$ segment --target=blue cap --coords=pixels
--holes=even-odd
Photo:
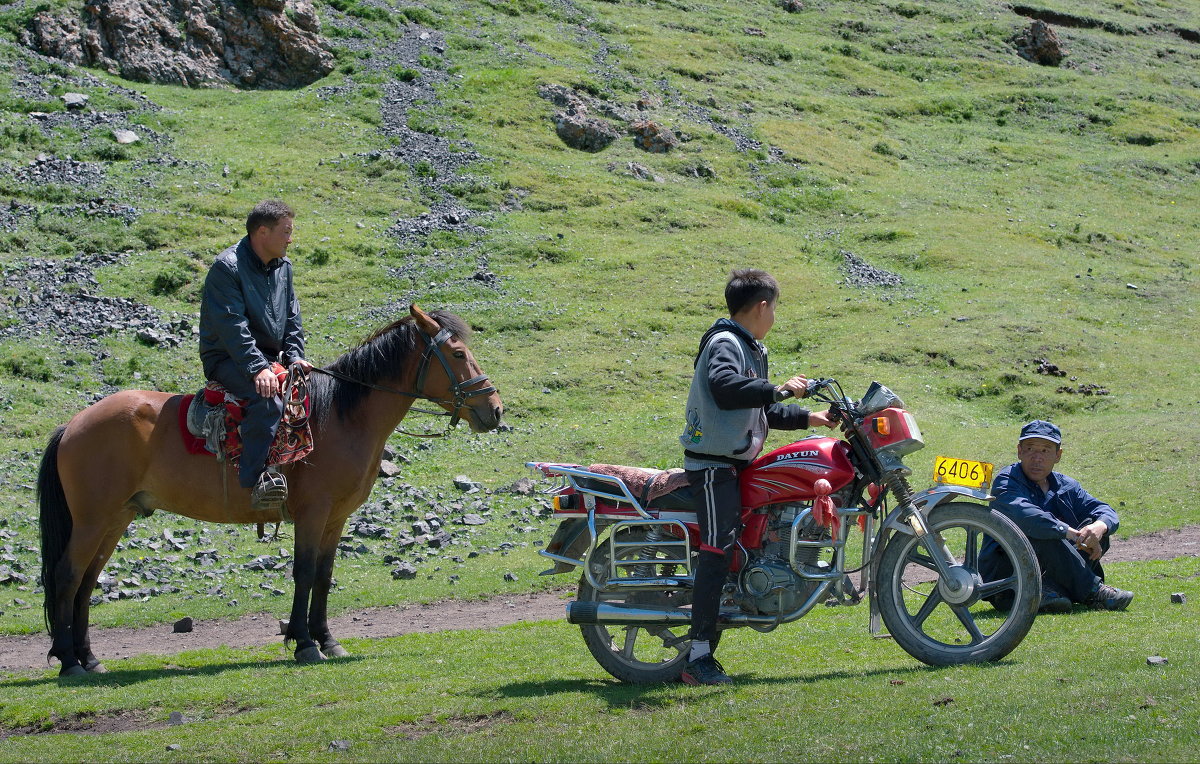
[[[1061,445],[1061,432],[1058,426],[1050,422],[1042,420],[1034,420],[1023,426],[1018,441],[1034,438],[1041,438]]]

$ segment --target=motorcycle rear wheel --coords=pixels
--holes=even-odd
[[[580,629],[586,646],[596,661],[611,675],[625,683],[648,684],[677,681],[683,671],[691,644],[688,626],[646,625],[581,624]],[[588,583],[586,576],[581,576],[577,596],[579,602],[604,602],[640,605],[678,607],[691,604],[691,590],[665,592],[651,591],[606,593],[598,591]],[[602,584],[607,580],[609,569],[608,546],[602,542],[589,561],[594,579]],[[638,548],[633,548],[627,553],[632,557],[638,554]]]
[[[938,666],[997,661],[1013,651],[1032,627],[1040,601],[1040,575],[1037,560],[1029,542],[1010,520],[983,505],[954,501],[933,509],[926,520],[934,536],[940,537],[961,568],[956,569],[956,583],[942,580],[924,544],[914,535],[895,533],[883,551],[878,568],[878,602],[883,621],[892,637],[905,651],[926,664]],[[995,538],[1012,563],[1013,573],[1005,578],[985,582],[979,572],[979,552],[985,535]],[[1006,593],[1012,594],[1013,603],[1007,613],[994,608],[984,599]]]

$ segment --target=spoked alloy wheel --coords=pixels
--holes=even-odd
[[[597,662],[614,677],[622,681],[637,684],[669,682],[678,679],[684,667],[691,642],[688,637],[689,627],[685,625],[671,627],[650,623],[637,625],[585,624],[579,626],[586,645]],[[691,604],[691,591],[658,592],[654,591],[603,593],[593,589],[584,575],[580,581],[577,598],[581,602],[607,602],[633,605],[677,607]],[[602,584],[607,580],[609,572],[608,546],[602,542],[590,561],[593,577]],[[639,548],[633,547],[626,552],[631,560],[642,553]],[[627,539],[633,540],[633,534],[628,534]]]
[[[910,534],[894,534],[884,550],[879,564],[878,599],[882,619],[896,642],[919,661],[936,666],[1000,660],[1024,639],[1034,620],[1040,600],[1040,573],[1031,545],[1010,520],[982,505],[955,501],[933,509],[928,518],[931,540],[938,537],[955,562],[950,579],[942,579],[925,544]],[[1013,574],[996,580],[983,580],[979,572],[979,552],[985,535],[995,539],[1013,564]],[[984,599],[1006,592],[1014,599],[1009,612],[998,611]]]

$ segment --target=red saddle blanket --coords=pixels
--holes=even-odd
[[[309,421],[311,402],[305,391],[306,385],[284,386],[285,394],[284,411],[266,461],[267,465],[283,465],[302,459],[313,450],[314,444]],[[236,398],[217,382],[209,381],[202,392],[206,403],[210,406],[224,405],[226,411],[224,448],[225,458],[237,468],[243,448],[238,427],[244,416],[244,399]],[[191,454],[208,453],[205,440],[192,434],[188,428],[187,417],[194,395],[185,395],[180,403],[179,414],[179,427],[185,448]],[[281,386],[286,381],[287,373],[278,363],[271,367],[279,375]]]

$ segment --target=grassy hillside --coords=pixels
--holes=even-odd
[[[720,3],[623,0],[363,0],[321,4],[322,20],[340,58],[336,73],[302,91],[264,92],[148,86],[31,57],[10,42],[34,4],[0,8],[10,41],[0,44],[0,204],[14,200],[0,234],[0,303],[5,309],[0,348],[0,510],[14,554],[28,559],[36,533],[31,479],[49,431],[101,392],[130,387],[189,390],[202,383],[192,346],[149,348],[125,330],[81,340],[15,330],[27,261],[124,252],[118,263],[96,268],[96,295],[131,298],[168,316],[194,316],[206,263],[234,240],[249,207],[262,197],[281,196],[298,210],[293,258],[313,359],[324,364],[411,302],[458,311],[475,326],[474,353],[502,391],[512,430],[488,435],[461,433],[420,448],[397,434],[407,482],[437,489],[462,472],[494,489],[515,480],[531,458],[678,465],[677,438],[696,340],[722,309],[721,289],[731,267],[758,266],[774,272],[785,290],[770,345],[774,374],[836,375],[852,395],[877,378],[900,393],[922,426],[929,447],[910,460],[921,477],[939,453],[1008,463],[1019,424],[1035,416],[1058,421],[1068,437],[1062,469],[1122,509],[1122,534],[1188,523],[1200,449],[1193,425],[1200,400],[1195,248],[1200,187],[1200,2],[1044,1],[1037,8],[1071,16],[1057,31],[1070,52],[1062,67],[1043,67],[1018,58],[1010,39],[1031,21],[993,0],[806,2],[797,13],[765,0]],[[563,85],[636,118],[650,118],[684,135],[667,154],[646,154],[626,135],[594,155],[570,149],[556,136],[545,85]],[[103,125],[45,127],[68,91],[88,93],[91,107],[128,122],[145,140],[117,147]],[[20,174],[39,154],[93,163],[105,173],[99,185],[27,183]],[[413,595],[411,588],[342,566],[338,582],[385,602]],[[407,224],[449,203],[470,213],[469,221],[423,235],[404,234]],[[857,286],[845,268],[854,257],[903,279],[898,287]],[[137,208],[133,220],[71,211],[100,197]],[[18,629],[36,628],[35,610],[17,612]],[[518,573],[538,570],[529,548]],[[629,163],[645,166],[652,180],[635,178]],[[500,585],[489,570],[477,588]]]

